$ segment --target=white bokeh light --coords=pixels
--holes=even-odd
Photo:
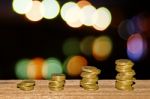
[[[38,21],[42,19],[43,17],[41,11],[41,5],[42,5],[40,1],[33,1],[32,7],[30,11],[25,14],[26,17],[31,21]]]
[[[44,18],[48,19],[52,19],[56,17],[59,13],[60,9],[59,3],[55,0],[43,0],[42,3],[42,14]]]
[[[13,10],[17,13],[20,14],[24,14],[28,12],[32,7],[32,0],[13,0],[12,5]]]
[[[80,19],[81,23],[87,26],[92,26],[92,16],[96,10],[96,8],[95,7],[91,5],[86,5],[88,6],[84,6],[82,9],[81,7],[81,12]]]
[[[112,19],[110,11],[106,8],[105,7],[101,7],[99,8],[95,11],[95,12],[92,17],[93,27],[97,30],[103,31],[104,30],[110,25]]]
[[[66,21],[66,14],[69,9],[77,5],[76,4],[75,2],[68,2],[66,3],[62,6],[61,11],[60,13],[63,20]]]

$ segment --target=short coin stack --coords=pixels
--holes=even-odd
[[[17,84],[17,88],[18,88],[24,91],[29,91],[33,90],[35,85],[35,81],[31,80],[26,80],[24,81],[23,81]]]
[[[53,74],[51,77],[51,81],[49,83],[49,89],[53,91],[60,91],[64,89],[64,87],[66,76],[63,74]]]
[[[82,87],[86,90],[95,91],[93,90],[98,90],[99,89],[98,82],[98,74],[100,74],[101,70],[96,68],[97,67],[89,66],[84,66],[82,69],[83,72],[81,74],[82,80],[80,82],[81,87]]]
[[[116,80],[115,87],[120,90],[127,90],[128,91],[133,90],[132,84],[133,86],[134,82],[134,79],[136,78],[132,77],[136,74],[135,72],[132,68],[134,64],[131,60],[125,59],[119,59],[115,61],[116,67],[116,71],[118,71],[119,72],[116,77]]]

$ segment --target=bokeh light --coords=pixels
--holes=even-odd
[[[87,66],[88,63],[86,59],[82,56],[70,56],[72,57],[68,57],[66,61],[64,63],[63,68],[64,70],[69,76],[74,77],[80,76],[81,72],[82,72],[82,68],[83,66]]]
[[[101,36],[97,38],[96,38],[93,44],[93,48],[92,52],[93,56],[96,60],[101,61],[106,60],[111,53],[112,49],[112,42],[110,38],[106,36]]]
[[[62,6],[61,11],[60,13],[63,20],[66,21],[66,14],[70,8],[74,7],[75,5],[76,7],[76,3],[74,2],[68,2],[66,3]]]
[[[96,30],[103,31],[110,25],[112,19],[110,11],[106,8],[105,7],[101,7],[97,9],[94,13],[92,17],[93,26]]]
[[[68,9],[67,10],[65,14],[65,21],[68,22],[78,22],[76,21],[80,20],[81,11],[80,7],[76,4],[72,7],[71,7]]]
[[[42,3],[39,1],[31,1],[33,2],[32,7],[29,12],[28,12],[24,15],[31,21],[38,21],[42,19],[43,17],[41,10],[42,6]]]
[[[12,5],[14,11],[19,14],[24,14],[28,12],[32,7],[32,0],[13,0]]]
[[[135,61],[137,61],[141,59],[145,54],[147,49],[146,50],[147,46],[146,41],[144,39],[139,33],[137,33],[132,35],[128,38],[127,45],[127,53],[129,58]]]
[[[134,28],[133,25],[132,21],[128,20],[126,20],[122,21],[119,25],[118,30],[119,35],[121,38],[126,40],[126,38],[127,40],[130,35],[129,28],[130,30]],[[130,25],[127,24],[131,23],[130,24]]]
[[[82,23],[78,20],[75,22],[66,22],[68,26],[72,27],[73,28],[78,28],[82,26]]]
[[[88,5],[92,5],[91,4],[89,1],[85,0],[81,0],[77,2],[77,5],[81,8],[82,8]]]
[[[48,19],[52,19],[56,17],[59,13],[60,9],[59,3],[55,0],[43,0],[42,3],[42,13],[44,18]]]
[[[84,38],[83,39],[80,44],[80,48],[82,53],[88,56],[91,56],[92,54],[92,49],[93,43],[95,39],[95,37],[93,36],[88,36]]]
[[[130,19],[129,19],[122,21],[119,25],[118,30],[119,36],[123,39],[127,40],[129,36],[137,32],[140,32],[137,18],[136,19],[134,18]]]
[[[33,79],[42,79],[42,68],[44,61],[44,59],[42,58],[35,58],[31,60],[30,61],[27,68],[27,72],[28,78]]]
[[[20,79],[27,79],[28,78],[27,73],[27,67],[29,63],[30,60],[28,59],[24,59],[20,60],[16,63],[15,68],[15,73],[17,78]]]
[[[42,74],[45,79],[50,79],[52,74],[57,73],[62,73],[63,72],[62,65],[60,61],[61,60],[59,60],[56,58],[49,58],[46,60],[45,61],[42,68]]]
[[[91,5],[88,5],[81,8],[81,10],[80,19],[81,23],[87,26],[92,26],[93,22],[92,24],[92,17],[94,13],[96,10],[96,8],[95,7]]]
[[[68,56],[73,55],[79,54],[81,52],[80,49],[80,41],[76,38],[69,38],[65,40],[63,44],[63,48],[62,48],[64,55]]]

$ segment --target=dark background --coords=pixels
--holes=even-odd
[[[105,31],[101,32],[89,27],[83,26],[77,29],[69,27],[61,18],[59,14],[55,19],[51,20],[42,19],[41,21],[37,22],[31,22],[22,15],[17,14],[13,12],[11,4],[13,2],[10,0],[0,0],[0,79],[16,79],[14,69],[15,64],[19,59],[27,58],[31,59],[37,57],[41,57],[45,59],[49,57],[57,57],[63,62],[67,57],[63,54],[62,49],[62,45],[64,40],[71,37],[76,37],[80,39],[80,40],[85,37],[90,35],[96,37],[104,34],[108,36],[112,39],[113,43],[113,50],[111,56],[106,60],[101,62],[97,61],[92,57],[86,57],[89,65],[94,65],[101,69],[102,73],[100,77],[103,79],[114,79],[116,74],[114,63],[116,59],[121,58],[128,58],[126,52],[126,41],[119,37],[117,32],[117,28],[120,22],[125,19],[131,18],[136,15],[142,13],[148,15],[150,14],[149,5],[147,5],[148,0],[143,0],[139,1],[135,0],[88,0],[97,8],[101,6],[105,6],[111,11],[112,15],[112,22],[110,26]],[[150,56],[149,51],[150,53],[149,46],[150,44],[149,35],[145,35],[148,43],[148,52],[146,56],[142,59],[136,62],[134,68],[136,72],[136,79],[150,79],[150,65],[149,60]],[[61,6],[66,2],[70,0],[58,0]],[[74,0],[75,2],[78,0]]]

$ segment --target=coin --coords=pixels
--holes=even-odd
[[[90,72],[98,74],[100,74],[101,71],[100,70],[93,66],[85,66],[81,69],[86,72]]]

